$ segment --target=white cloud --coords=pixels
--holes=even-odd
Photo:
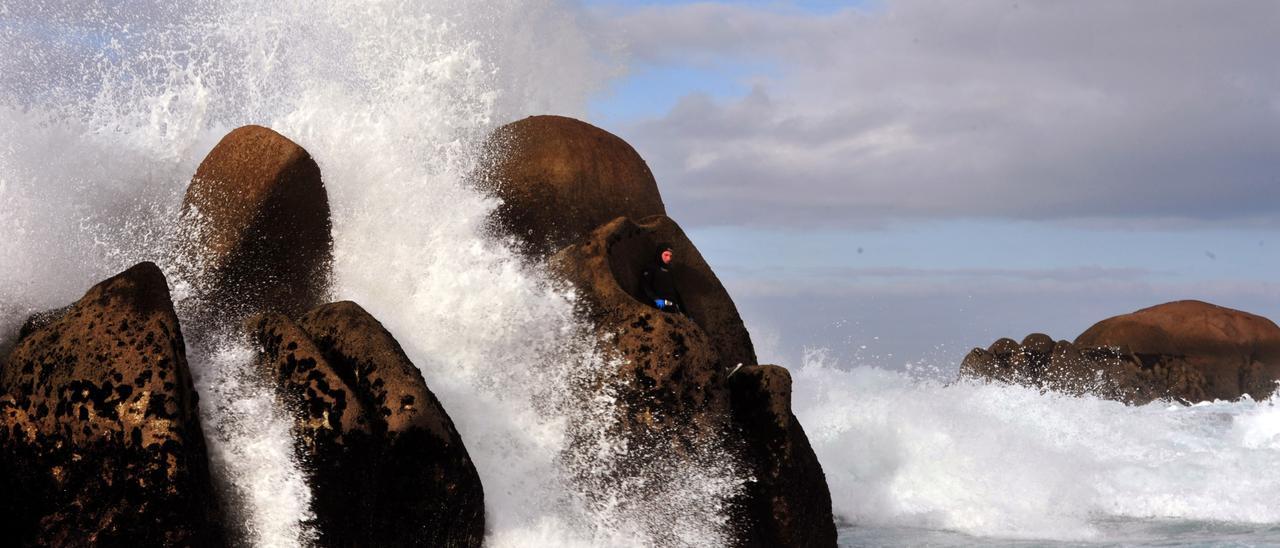
[[[700,95],[688,96],[665,116],[618,130],[644,154],[658,177],[669,206],[686,224],[806,225],[875,223],[892,217],[973,217],[1142,220],[1176,218],[1232,222],[1272,218],[1280,209],[1280,69],[1272,53],[1280,50],[1280,4],[1267,2],[1029,3],[991,0],[941,4],[913,0],[887,2],[882,9],[818,15],[721,4],[699,4],[598,12],[601,34],[619,40],[633,62],[703,65],[742,60],[776,62],[779,73],[757,78],[755,91],[739,100],[719,101]]]

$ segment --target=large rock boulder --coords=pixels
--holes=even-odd
[[[498,128],[486,144],[486,158],[478,175],[478,184],[498,197],[502,202],[494,213],[497,225],[520,238],[530,253],[552,252],[581,239],[598,227],[620,216],[637,219],[666,213],[653,176],[646,163],[633,148],[620,138],[584,122],[560,116],[533,116]]]
[[[213,546],[222,545],[221,521],[208,470],[206,447],[198,418],[197,397],[187,365],[184,343],[164,276],[154,264],[144,262],[91,288],[80,300],[60,315],[40,318],[17,344],[0,375],[0,485],[0,523],[7,542],[23,545],[154,545]]]
[[[692,335],[709,339],[720,366],[727,367],[740,363],[751,365],[757,363],[753,344],[732,299],[697,249],[675,222],[666,216],[654,216],[636,222],[626,218],[616,218],[601,226],[581,243],[563,250],[552,263],[563,277],[576,285],[592,305],[593,318],[618,321],[630,328],[631,322],[644,316],[689,322],[704,334]],[[685,315],[661,313],[648,303],[643,294],[641,272],[656,261],[656,249],[659,244],[671,245],[675,259],[670,269],[684,301]],[[638,329],[647,341],[653,338],[649,331]],[[656,349],[655,343],[639,345]]]
[[[790,408],[790,377],[783,368],[757,365],[752,343],[731,298],[693,245],[674,222],[665,216],[652,216],[639,223],[620,217],[596,229],[588,238],[559,252],[550,262],[559,273],[578,288],[602,345],[616,364],[611,385],[617,389],[619,428],[632,456],[641,459],[692,457],[709,445],[720,444],[736,451],[745,473],[756,479],[736,505],[730,524],[737,546],[834,546],[835,540],[829,493],[819,464]],[[676,258],[671,267],[688,315],[660,311],[644,301],[639,274],[653,259],[658,242],[670,243]],[[630,468],[646,470],[645,463],[622,462],[615,476],[626,476]],[[733,365],[747,364],[736,376],[733,391],[727,376]]]
[[[1206,399],[1202,375],[1187,364],[1167,359],[1147,360],[1118,348],[1082,346],[1063,340],[1046,345],[1044,335],[1033,334],[1020,345],[1010,339],[999,339],[987,349],[975,348],[963,359],[959,373],[960,378],[1008,383],[1077,396],[1090,395],[1132,404],[1145,404],[1160,398],[1194,403]]]
[[[1275,389],[1275,382],[1280,379],[1280,327],[1263,317],[1198,301],[1187,300],[1168,303],[1107,319],[1089,328],[1075,340],[1076,346],[1097,347],[1114,347],[1136,356],[1146,365],[1164,367],[1182,365],[1199,373],[1203,378],[1202,390],[1208,399],[1236,399],[1247,393],[1255,398],[1267,398]]]
[[[341,302],[319,306],[295,322],[278,312],[251,317],[247,326],[260,345],[260,363],[295,412],[298,447],[308,467],[321,546],[374,545],[401,546],[480,546],[484,532],[483,492],[477,472],[454,425],[402,348],[378,321],[353,302]]]
[[[332,242],[329,204],[318,166],[304,149],[271,129],[253,125],[238,128],[224,137],[200,165],[187,191],[182,208],[184,243],[183,277],[194,286],[197,307],[211,316],[233,322],[255,311],[275,311],[293,316],[323,301],[330,275]]]
[[[1015,383],[1075,395],[1089,394],[1139,405],[1158,399],[1194,402],[1217,399],[1235,400],[1247,394],[1258,400],[1272,394],[1280,377],[1280,327],[1266,318],[1197,301],[1178,301],[1107,319],[1092,326],[1072,342],[1054,341],[1046,335],[1030,334],[1021,345],[1009,339],[999,339],[987,349],[974,348],[961,364],[960,377]]]
[[[588,305],[586,312],[625,364],[619,376],[660,396],[645,394],[637,399],[636,416],[655,416],[667,421],[681,421],[692,413],[700,415],[712,410],[716,416],[727,416],[727,391],[723,389],[725,369],[739,363],[756,364],[752,343],[733,302],[708,265],[675,222],[664,216],[653,216],[638,224],[627,218],[617,218],[594,231],[584,242],[564,248],[551,261],[561,276],[576,286]],[[645,301],[639,274],[654,261],[656,246],[664,241],[672,246],[675,258],[671,270],[682,295],[686,314],[664,313]]]
[[[836,529],[832,517],[832,502],[823,471],[799,422],[791,411],[791,376],[786,369],[773,365],[745,366],[729,379],[734,421],[744,435],[748,462],[755,482],[748,483],[743,499],[744,509],[753,533],[741,544],[765,547],[791,547],[834,546],[837,540]]]

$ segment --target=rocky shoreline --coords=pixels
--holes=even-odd
[[[448,414],[390,332],[356,303],[328,301],[332,239],[328,200],[319,169],[305,149],[266,127],[246,126],[229,133],[202,162],[187,191],[179,221],[183,260],[174,275],[191,284],[192,294],[176,305],[160,267],[145,261],[97,285],[69,307],[32,315],[17,334],[0,360],[0,522],[9,544],[74,546],[106,544],[224,546],[243,535],[230,524],[213,481],[177,307],[192,311],[204,328],[242,333],[256,350],[256,369],[294,419],[295,451],[306,465],[319,546],[480,546],[485,532],[483,482]],[[539,115],[495,130],[473,183],[503,200],[491,224],[577,289],[608,365],[599,378],[619,390],[616,433],[635,447],[634,457],[611,462],[607,478],[621,482],[647,465],[642,458],[679,458],[711,443],[720,448],[749,482],[730,506],[727,529],[735,546],[835,546],[836,535],[824,473],[790,407],[790,375],[780,366],[758,365],[750,338],[730,296],[663,206],[650,170],[629,145],[603,130],[569,118]],[[675,274],[687,302],[687,315],[665,313],[641,302],[636,274],[658,241],[671,242],[681,259]]]
[[[1110,318],[1095,324],[1072,341],[1056,341],[1040,332],[1026,336],[1021,343],[1004,337],[985,349],[976,347],[964,358],[960,370],[960,378],[1011,383],[1075,395],[1087,394],[1138,405],[1161,399],[1190,403],[1211,400],[1234,400],[1247,396],[1259,401],[1272,395],[1280,378],[1280,329],[1271,319],[1198,301],[1177,301]]]

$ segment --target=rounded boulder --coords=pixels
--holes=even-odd
[[[332,241],[329,203],[318,166],[305,149],[271,129],[253,125],[237,128],[225,136],[202,161],[188,189],[182,206],[184,266],[183,276],[193,283],[201,307],[223,312],[217,315],[233,320],[261,310],[296,315],[323,301],[329,278],[332,259]]]
[[[553,252],[584,237],[600,226],[620,216],[637,219],[666,213],[654,176],[641,156],[624,140],[595,126],[572,118],[545,115],[529,117],[498,128],[487,141],[477,184],[501,200],[492,220],[500,229],[522,240],[526,251],[534,253]]]
[[[1204,376],[1203,392],[1208,398],[1235,399],[1246,393],[1258,399],[1271,394],[1280,375],[1280,328],[1268,318],[1199,301],[1187,300],[1168,303],[1107,319],[1092,326],[1074,341],[1077,346],[1121,348],[1147,362],[1166,362],[1189,367]]]

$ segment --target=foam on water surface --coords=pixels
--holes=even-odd
[[[1136,407],[1094,398],[1073,398],[1015,386],[963,382],[947,384],[869,366],[844,369],[834,367],[822,353],[810,353],[804,366],[794,371],[796,416],[802,421],[827,475],[837,519],[853,527],[844,536],[860,536],[856,529],[876,531],[891,536],[904,527],[930,539],[933,530],[960,533],[950,544],[968,539],[1031,539],[1071,542],[1144,542],[1177,538],[1198,528],[1267,532],[1280,522],[1280,508],[1272,502],[1280,480],[1272,471],[1280,459],[1280,411],[1273,400],[1205,403],[1193,406],[1159,403]]]

